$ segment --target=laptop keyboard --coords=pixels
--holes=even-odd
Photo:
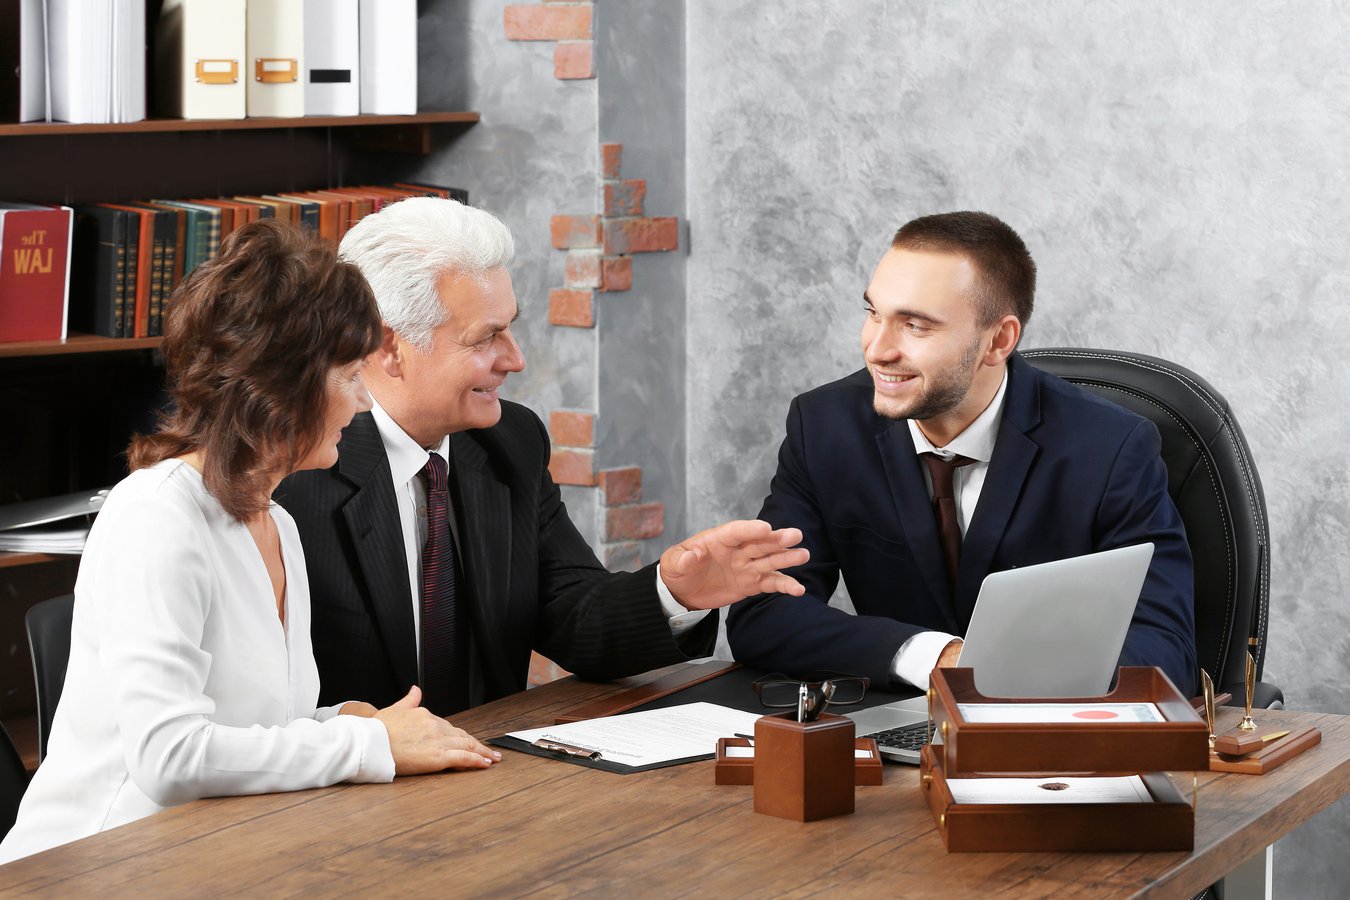
[[[929,727],[929,723],[925,721],[902,727],[859,736],[874,739],[879,747],[885,747],[916,751],[930,741],[932,733]]]

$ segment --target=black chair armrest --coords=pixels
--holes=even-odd
[[[1256,682],[1253,693],[1253,708],[1284,708],[1284,697],[1281,689],[1276,684],[1261,682]],[[1245,688],[1242,683],[1222,686],[1215,693],[1230,693],[1233,697],[1224,705],[1234,707],[1245,707]]]

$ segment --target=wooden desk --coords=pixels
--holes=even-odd
[[[858,788],[856,814],[805,825],[754,814],[751,787],[715,787],[711,760],[625,777],[507,751],[503,763],[489,770],[398,779],[391,785],[344,786],[297,793],[199,801],[0,868],[0,890],[68,895],[377,894],[521,895],[541,890],[556,894],[613,896],[862,894],[967,897],[993,891],[1017,897],[1190,896],[1350,791],[1350,717],[1261,710],[1258,721],[1319,725],[1323,743],[1265,777],[1201,773],[1194,853],[1037,854],[946,854],[918,789],[916,768],[887,765],[884,786]],[[586,685],[568,679],[476,709],[456,721],[481,737],[549,723],[556,713],[639,682]],[[1222,710],[1222,726],[1236,722],[1234,710]]]

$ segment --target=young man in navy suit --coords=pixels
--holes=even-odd
[[[776,474],[759,517],[778,527],[800,527],[812,560],[792,572],[807,590],[803,598],[766,594],[740,603],[728,613],[728,638],[736,659],[758,668],[797,673],[823,670],[865,675],[878,685],[907,683],[925,689],[933,667],[954,664],[982,581],[988,573],[1150,541],[1156,551],[1118,663],[1160,666],[1184,693],[1196,685],[1191,557],[1179,515],[1169,496],[1157,428],[1147,420],[1032,367],[1014,352],[1033,307],[1036,266],[1019,236],[1001,220],[981,212],[958,212],[917,218],[898,230],[864,293],[863,370],[797,397],[791,404]],[[842,574],[857,615],[827,605]],[[952,481],[944,513],[934,501],[934,484]],[[1028,659],[1028,665],[1054,665],[1054,660]]]

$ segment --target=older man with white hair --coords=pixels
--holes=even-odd
[[[632,573],[610,573],[602,567],[573,525],[548,471],[549,443],[545,427],[530,410],[498,396],[509,373],[522,371],[526,361],[510,329],[519,314],[508,269],[515,247],[507,227],[490,214],[449,200],[413,197],[365,218],[343,237],[340,256],[360,267],[373,288],[385,325],[382,345],[367,361],[363,375],[376,405],[344,430],[335,467],[290,476],[274,496],[296,519],[310,573],[313,613],[312,638],[325,698],[365,697],[378,707],[396,702],[416,683],[431,710],[444,716],[524,688],[532,648],[584,678],[615,678],[707,654],[714,641],[717,617],[707,612],[760,592],[801,594],[802,586],[779,570],[806,562],[797,528],[775,530],[762,521],[734,521],[702,532],[665,550],[659,563]]]

